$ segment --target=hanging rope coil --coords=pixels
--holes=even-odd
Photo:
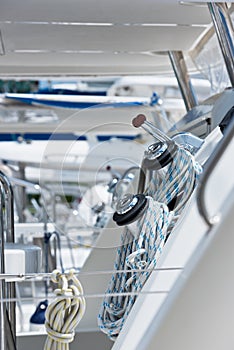
[[[164,244],[168,235],[183,209],[194,188],[197,179],[202,169],[194,160],[190,153],[183,149],[179,148],[177,153],[168,167],[163,177],[156,173],[154,174],[145,193],[148,197],[148,206],[144,215],[137,221],[136,232],[132,233],[126,225],[121,236],[121,244],[117,251],[114,267],[115,270],[126,270],[130,272],[113,274],[109,283],[98,317],[98,324],[101,330],[108,335],[110,339],[115,340],[121,330],[128,315],[136,299],[136,296],[107,296],[111,293],[136,292],[140,291],[150,275],[150,271],[143,271],[147,269],[155,268],[161,255]],[[176,199],[173,211],[169,211],[168,204],[175,198],[180,195],[178,202]],[[139,272],[131,272],[131,269],[137,270],[138,268]]]
[[[51,278],[54,283],[58,283],[58,288],[53,292],[58,296],[47,308],[45,316],[46,319],[45,326],[48,336],[43,350],[69,350],[69,343],[73,341],[75,334],[75,329],[83,316],[85,311],[86,304],[83,295],[83,289],[79,281],[74,274],[76,270],[71,270],[68,275],[62,274],[56,269],[52,274]]]
[[[114,269],[117,270],[127,270],[130,272],[124,273],[119,273],[112,275],[105,297],[98,316],[98,323],[101,330],[105,333],[113,340],[119,333],[136,299],[136,296],[108,296],[108,293],[129,292],[137,292],[141,290],[150,273],[143,269],[151,269],[155,267],[162,251],[165,240],[167,229],[173,216],[170,213],[167,206],[162,203],[158,203],[149,197],[149,202],[148,209],[143,217],[139,219],[137,224],[139,233],[136,239],[126,226],[121,237],[121,245],[118,249]],[[139,268],[140,272],[131,272],[131,269],[135,270]]]

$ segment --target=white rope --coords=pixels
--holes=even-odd
[[[109,293],[139,292],[150,275],[150,271],[143,271],[147,269],[155,268],[161,255],[164,244],[168,234],[177,219],[193,190],[196,178],[201,171],[201,167],[195,163],[191,154],[183,149],[179,149],[168,168],[163,177],[160,177],[156,171],[153,176],[145,193],[148,197],[148,206],[144,215],[137,222],[136,229],[133,235],[130,230],[131,226],[125,228],[121,236],[121,245],[118,249],[114,266],[115,270],[124,270],[129,272],[113,274],[109,283],[105,298],[103,300],[98,317],[98,324],[101,330],[105,333],[114,341],[121,330],[126,319],[136,299],[136,295],[127,296],[119,295],[111,296],[107,294]],[[167,205],[179,195],[180,197],[179,201],[175,201],[174,211],[170,212]],[[131,272],[131,269],[141,269],[141,272]]]
[[[79,281],[75,275],[75,270],[71,270],[68,275],[62,274],[56,269],[52,274],[51,278],[54,283],[58,283],[58,287],[54,292],[57,296],[55,300],[50,304],[48,306],[45,316],[46,319],[45,326],[48,336],[44,346],[44,350],[69,350],[69,343],[73,341],[75,334],[75,329],[83,316],[85,311],[86,304],[83,295],[83,289]]]

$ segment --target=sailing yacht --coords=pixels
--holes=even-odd
[[[227,2],[134,0],[134,4],[110,0],[56,0],[26,1],[2,0],[0,16],[0,82],[15,81],[19,82],[36,81],[36,89],[25,92],[3,90],[0,97],[0,188],[1,192],[0,285],[0,350],[51,349],[143,350],[160,349],[191,350],[195,349],[232,350],[234,345],[233,326],[234,316],[233,248],[234,244],[233,227],[234,198],[233,194],[234,108],[234,63],[233,4]],[[49,85],[49,90],[39,89]]]

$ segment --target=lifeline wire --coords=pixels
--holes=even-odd
[[[139,293],[151,273],[143,269],[155,268],[161,255],[163,247],[169,231],[171,230],[188,199],[192,193],[196,179],[201,171],[201,167],[195,162],[193,157],[190,153],[183,149],[179,148],[163,177],[159,177],[158,173],[154,174],[150,182],[145,194],[149,196],[149,203],[145,214],[138,220],[136,232],[134,232],[134,238],[128,226],[125,228],[121,236],[121,245],[117,252],[114,268],[118,271],[122,269],[129,272],[113,274],[110,281],[98,315],[98,324],[101,330],[108,335],[110,339],[115,340],[121,330],[128,315],[136,299],[135,293]],[[176,201],[173,212],[170,212],[167,205],[175,198],[180,194],[180,200]],[[131,269],[142,269],[142,272],[137,274]],[[132,293],[132,295],[122,295],[126,291]],[[113,296],[109,295],[117,293]]]
[[[48,305],[45,316],[46,319],[45,326],[48,336],[45,343],[44,350],[69,350],[69,343],[73,341],[75,334],[75,329],[83,316],[85,311],[86,303],[83,294],[83,289],[79,281],[75,276],[72,269],[69,274],[62,274],[56,269],[52,274],[52,281],[59,284],[59,288],[54,291],[57,297],[52,303]],[[70,280],[72,283],[68,284]]]
[[[108,296],[114,296],[112,297],[121,296],[137,296],[141,294],[143,295],[147,295],[147,294],[151,295],[156,294],[168,294],[170,290],[149,290],[145,291],[141,290],[137,292],[131,292],[113,293],[109,293]],[[2,304],[3,303],[14,302],[22,301],[20,302],[31,302],[37,300],[41,300],[42,296],[34,297],[23,297],[9,298],[5,298],[1,299]],[[105,293],[94,293],[90,294],[81,294],[78,296],[74,296],[74,298],[78,298],[83,297],[86,299],[96,299],[105,297],[108,295]],[[48,296],[48,300],[53,300],[53,296]],[[69,299],[69,297],[64,295],[64,299]]]
[[[22,282],[25,280],[41,278],[50,279],[52,275],[52,273],[45,273],[41,272],[43,273],[25,273],[27,274],[21,273],[17,274],[5,273],[0,273],[0,280],[4,280],[9,279],[12,281],[17,280],[17,282]],[[80,275],[84,276],[93,275],[99,275],[114,274],[128,272],[128,270],[124,270],[120,269],[122,270],[104,270],[84,271],[80,271],[75,273],[76,276],[80,276]],[[184,268],[180,267],[164,267],[160,268],[144,269],[144,271],[150,271],[148,272],[157,271],[168,271],[181,270]],[[133,269],[132,272],[141,272],[141,270],[139,269]],[[65,271],[64,275],[68,274]]]

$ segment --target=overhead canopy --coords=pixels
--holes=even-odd
[[[0,77],[31,75],[35,76],[66,75],[130,74],[152,74],[168,71],[170,63],[166,54],[167,50],[190,50],[198,39],[211,23],[211,18],[206,4],[183,4],[176,1],[135,0],[127,2],[123,0],[31,0],[1,0],[0,23],[1,39],[0,48]]]

